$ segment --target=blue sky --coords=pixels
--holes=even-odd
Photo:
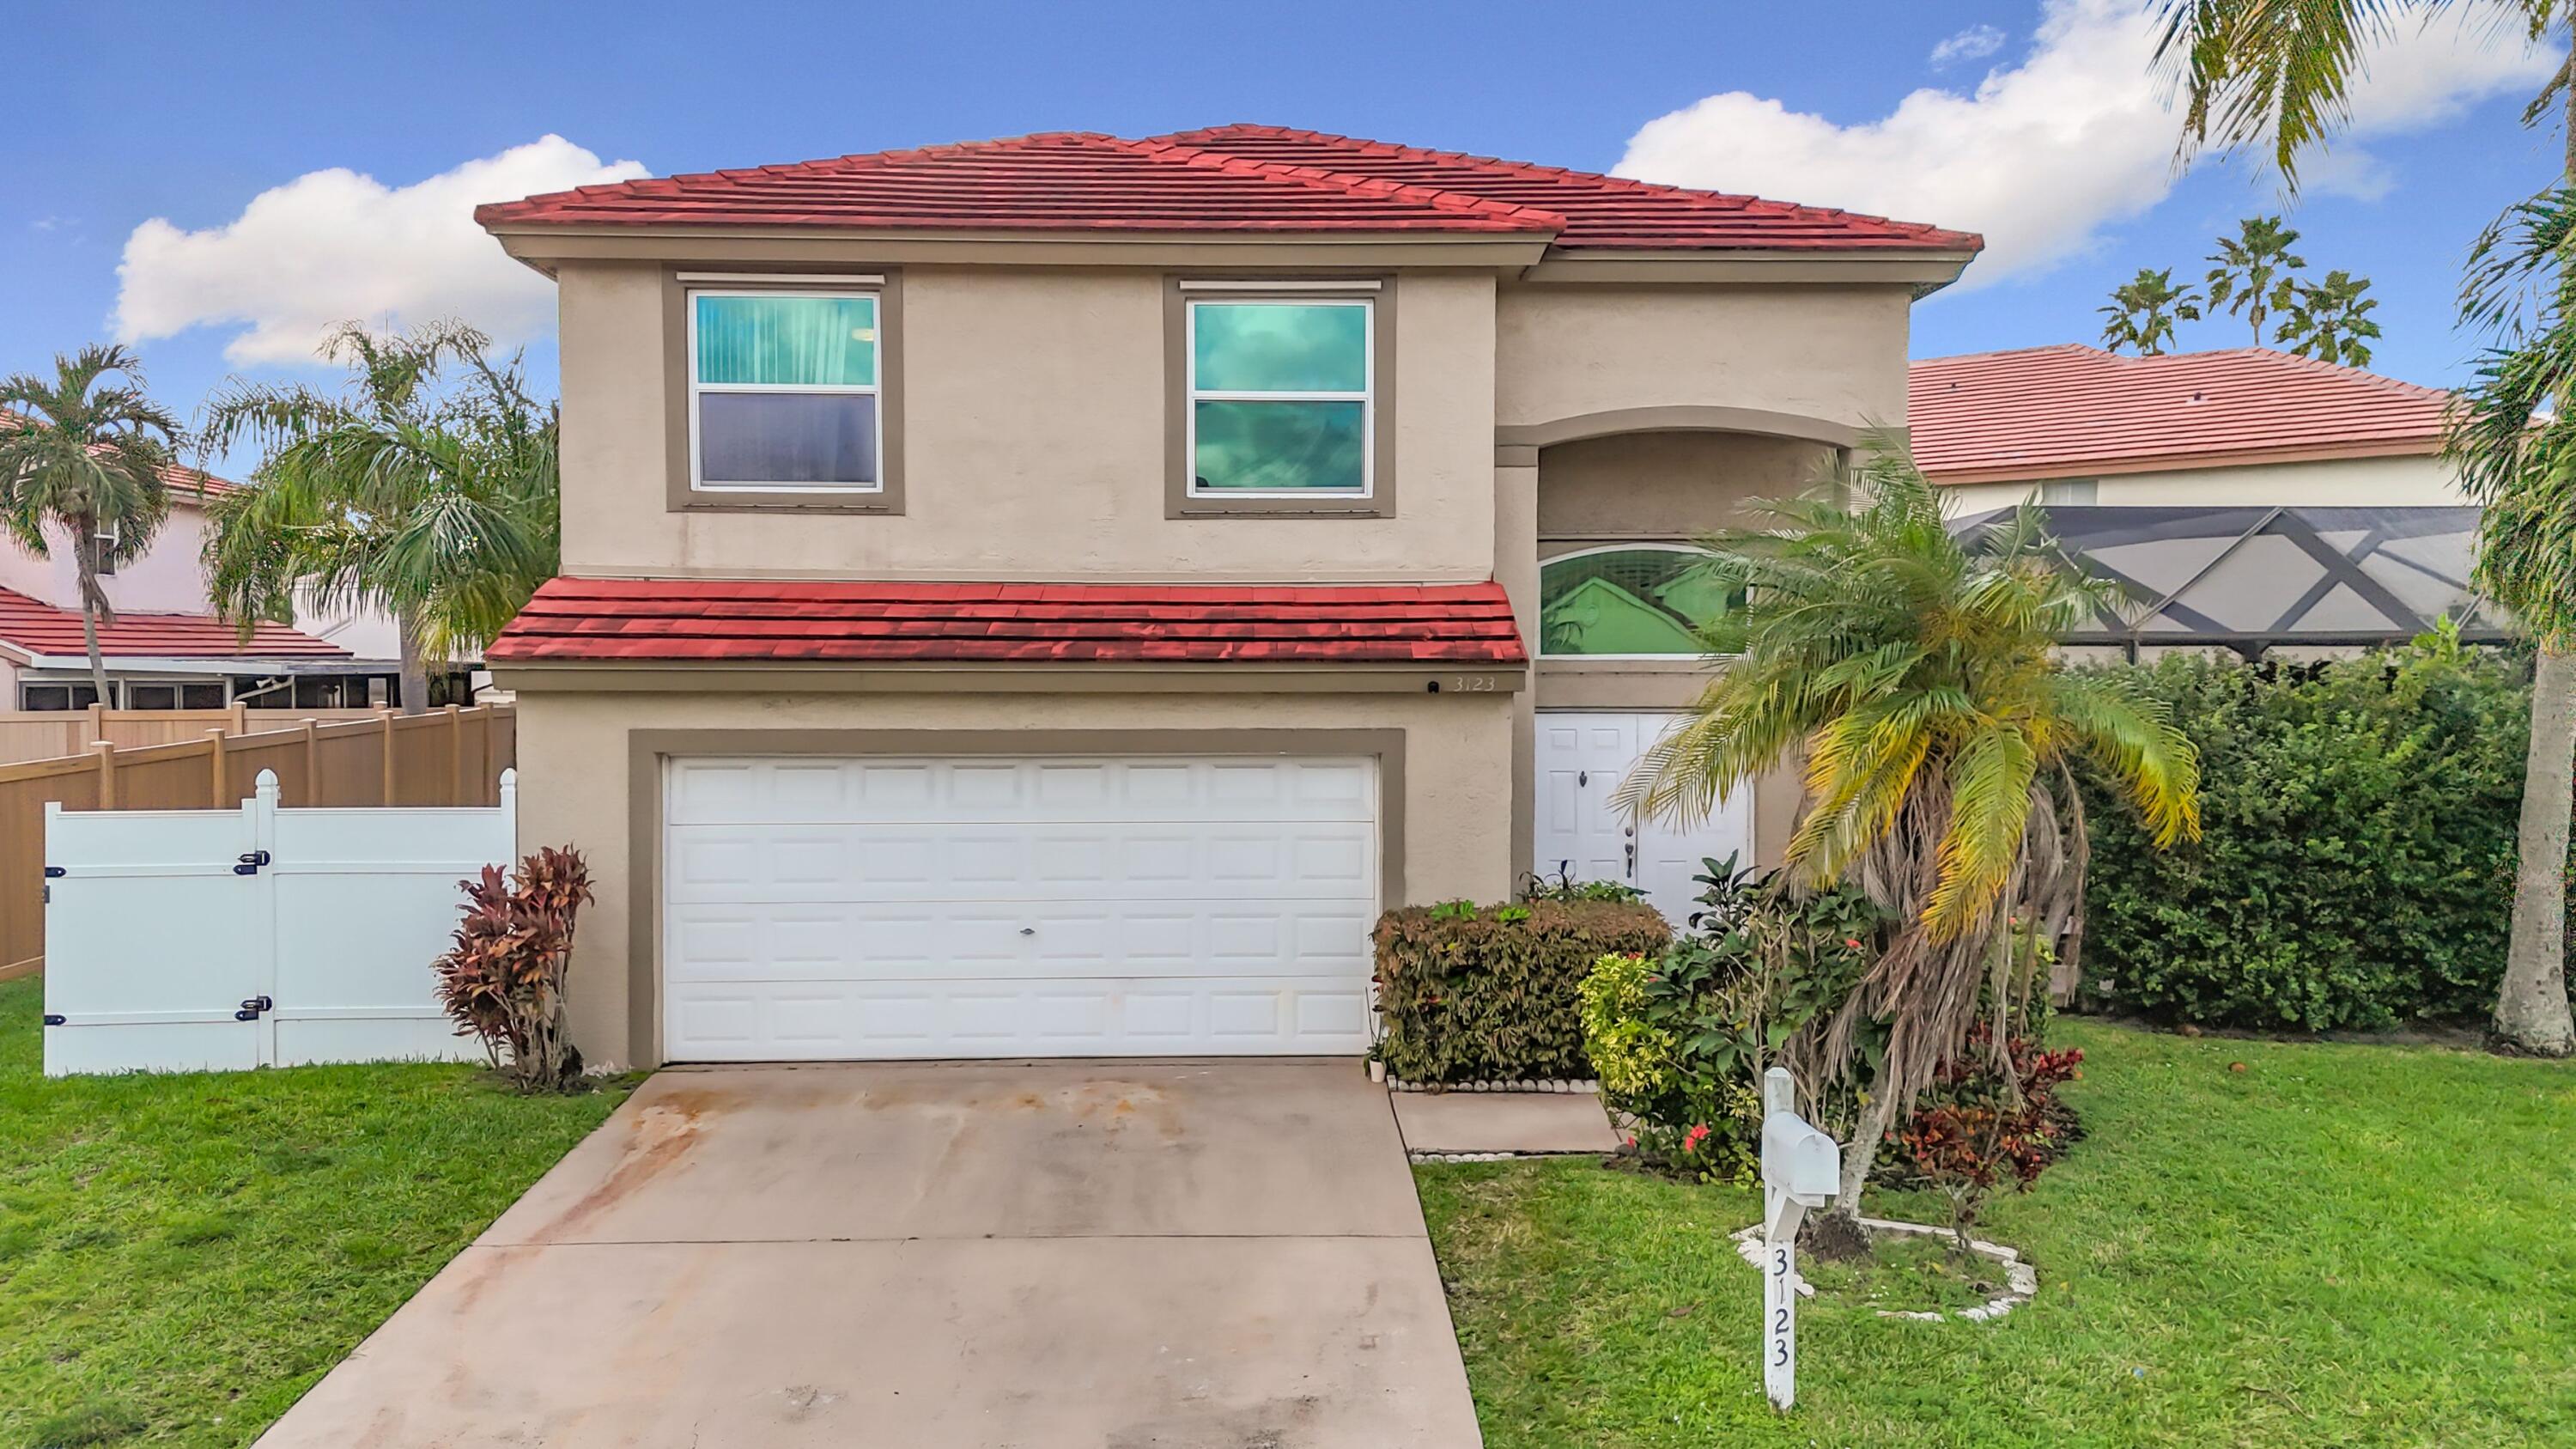
[[[42,367],[54,352],[119,333],[119,264],[137,227],[161,218],[165,240],[235,224],[256,196],[337,167],[397,190],[554,135],[599,159],[670,172],[1047,129],[1147,132],[1250,119],[1757,191],[1785,199],[1911,211],[1918,220],[1986,227],[1997,248],[1962,287],[1916,309],[1917,356],[2093,338],[2102,294],[2144,264],[2199,275],[2212,233],[2279,200],[2276,184],[2243,165],[2205,165],[2174,181],[2162,118],[2095,99],[2131,83],[2134,9],[2126,0],[1940,4],[1349,4],[1312,0],[1293,9],[1151,5],[587,4],[298,5],[40,4],[20,8],[10,32],[17,143],[0,156],[0,370]],[[2387,332],[2377,368],[2425,383],[2460,380],[2472,349],[2449,320],[2459,258],[2486,218],[2549,178],[2558,142],[2516,124],[2532,61],[2480,60],[2455,43],[2394,51],[2379,68],[2360,143],[2319,164],[2295,215],[2311,263],[2370,275]],[[295,335],[298,307],[330,307],[401,274],[411,308],[523,285],[455,246],[415,242],[350,178],[351,210],[334,222],[335,187],[307,184],[289,195],[321,210],[320,255],[291,255],[246,234],[140,279],[126,317],[160,396],[186,414],[227,374],[323,377],[242,342],[254,322]],[[2241,325],[2186,328],[2185,347],[2237,345]],[[525,328],[533,370],[550,384],[553,361],[539,327]]]

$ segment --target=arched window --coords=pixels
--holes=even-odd
[[[1650,658],[1696,656],[1708,652],[1695,631],[1723,611],[1728,598],[1722,585],[1709,575],[1705,551],[1676,544],[1633,544],[1598,548],[1543,561],[1540,576],[1540,654],[1553,656]]]

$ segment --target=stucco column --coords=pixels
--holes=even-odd
[[[1533,657],[1528,686],[1514,697],[1511,770],[1510,857],[1514,884],[1532,869],[1535,821],[1535,707],[1539,681],[1537,668],[1539,575],[1538,546],[1538,448],[1525,445],[1497,445],[1495,473],[1495,559],[1493,576],[1508,594],[1522,641]]]

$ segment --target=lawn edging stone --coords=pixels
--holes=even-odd
[[[1969,1240],[1971,1251],[1995,1261],[2004,1268],[2007,1291],[1977,1306],[1955,1311],[1874,1309],[1880,1318],[1936,1323],[1956,1318],[1972,1322],[1992,1322],[2035,1297],[2039,1287],[2036,1269],[2011,1247],[1980,1239]],[[1948,1237],[1950,1230],[1941,1226],[1865,1217],[1858,1220],[1866,1230],[1916,1236]],[[1757,1223],[1730,1234],[1746,1264],[1759,1270],[1763,1266],[1762,1225]],[[1813,1298],[1816,1290],[1800,1275],[1795,1275],[1794,1287],[1802,1297]]]

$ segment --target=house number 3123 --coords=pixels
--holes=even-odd
[[[1451,692],[1471,693],[1494,692],[1498,686],[1495,676],[1477,676],[1461,675],[1454,678],[1450,686]]]

